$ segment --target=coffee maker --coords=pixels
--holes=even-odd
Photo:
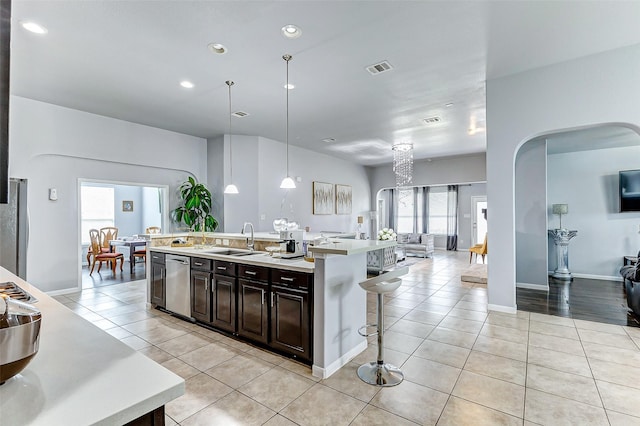
[[[280,232],[280,258],[295,258],[303,256],[302,246],[304,235],[304,231],[300,230],[285,230]]]

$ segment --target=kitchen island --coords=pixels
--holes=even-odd
[[[4,426],[21,425],[90,425],[94,424],[123,425],[137,419],[143,422],[135,424],[154,424],[153,419],[164,421],[164,404],[184,394],[184,380],[77,315],[69,309],[0,266],[0,282],[12,281],[38,299],[34,306],[43,313],[38,353],[22,372],[8,380],[0,388],[0,423]]]
[[[314,263],[298,259],[282,259],[263,253],[244,256],[234,256],[215,252],[225,247],[174,247],[153,245],[149,249],[151,255],[147,257],[147,270],[152,271],[148,276],[149,302],[161,304],[162,296],[153,297],[159,286],[154,284],[156,277],[162,273],[162,262],[154,267],[152,261],[155,253],[164,262],[164,256],[173,255],[189,256],[191,260],[192,317],[198,306],[203,306],[194,293],[201,277],[200,271],[194,271],[193,262],[201,264],[209,259],[213,262],[209,278],[205,278],[201,288],[209,288],[214,295],[208,297],[207,303],[215,304],[217,262],[224,266],[233,265],[238,274],[226,279],[220,278],[220,283],[236,287],[237,325],[222,327],[222,331],[236,335],[241,333],[243,317],[240,311],[244,304],[240,281],[244,279],[239,275],[247,266],[269,269],[271,280],[264,278],[262,288],[259,284],[253,287],[261,293],[254,306],[267,305],[271,301],[270,312],[255,312],[253,317],[263,315],[272,320],[270,330],[252,342],[273,346],[269,342],[277,342],[281,330],[277,322],[278,296],[276,289],[287,284],[282,280],[293,281],[308,273],[311,285],[308,298],[303,302],[311,304],[308,310],[310,314],[308,334],[311,338],[309,355],[301,350],[301,359],[310,361],[313,376],[327,378],[361,352],[367,348],[367,340],[358,334],[358,329],[366,323],[366,292],[357,284],[367,278],[366,252],[396,246],[396,241],[332,239],[325,243],[309,249],[314,255]],[[224,234],[223,239],[230,238],[229,245],[234,247],[233,242],[247,237],[239,234]],[[210,322],[204,321],[215,328],[216,307],[209,308]],[[223,311],[233,317],[235,310],[224,306]],[[213,237],[206,236],[207,242],[219,238],[212,233]],[[288,320],[280,324],[289,326],[292,322]],[[290,276],[284,276],[282,271],[290,271]],[[300,311],[307,311],[300,301]],[[261,273],[251,270],[252,275]],[[276,349],[283,347],[276,345]]]

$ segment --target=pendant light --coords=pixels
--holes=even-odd
[[[281,57],[285,60],[286,64],[286,131],[286,176],[281,183],[280,188],[285,189],[292,189],[296,188],[295,182],[289,175],[289,111],[289,62],[292,58],[292,55],[286,54]]]
[[[230,184],[225,187],[224,194],[238,194],[239,192],[235,184],[233,184],[233,171],[232,148],[231,120],[232,115],[231,96],[231,87],[235,83],[229,80],[225,82],[228,86],[229,100],[229,141],[230,163],[229,165],[230,169]]]

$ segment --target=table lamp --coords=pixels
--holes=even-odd
[[[560,225],[559,229],[563,229],[562,226],[562,215],[564,214],[568,214],[568,204],[553,204],[552,206],[552,210],[553,214],[555,214],[559,215]]]

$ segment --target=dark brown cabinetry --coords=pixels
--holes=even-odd
[[[166,278],[165,259],[164,253],[151,252],[151,273],[150,284],[151,282],[150,294],[151,304],[164,308],[166,304],[165,299],[165,282]]]
[[[269,271],[267,268],[240,264],[238,268],[238,333],[239,335],[260,343],[268,344],[268,331],[269,325],[268,318],[269,304],[268,300],[269,288]]]
[[[273,269],[271,283],[271,319],[270,324],[271,334],[270,347],[293,355],[301,359],[312,361],[310,327],[312,318],[311,281],[309,274],[299,273]]]
[[[191,263],[191,316],[197,320],[208,323],[211,322],[211,297],[210,293],[211,281],[211,259],[192,258]]]
[[[231,333],[237,333],[236,322],[237,290],[236,267],[236,263],[215,260],[213,261],[214,269],[212,292],[212,319],[211,324],[216,327]]]

